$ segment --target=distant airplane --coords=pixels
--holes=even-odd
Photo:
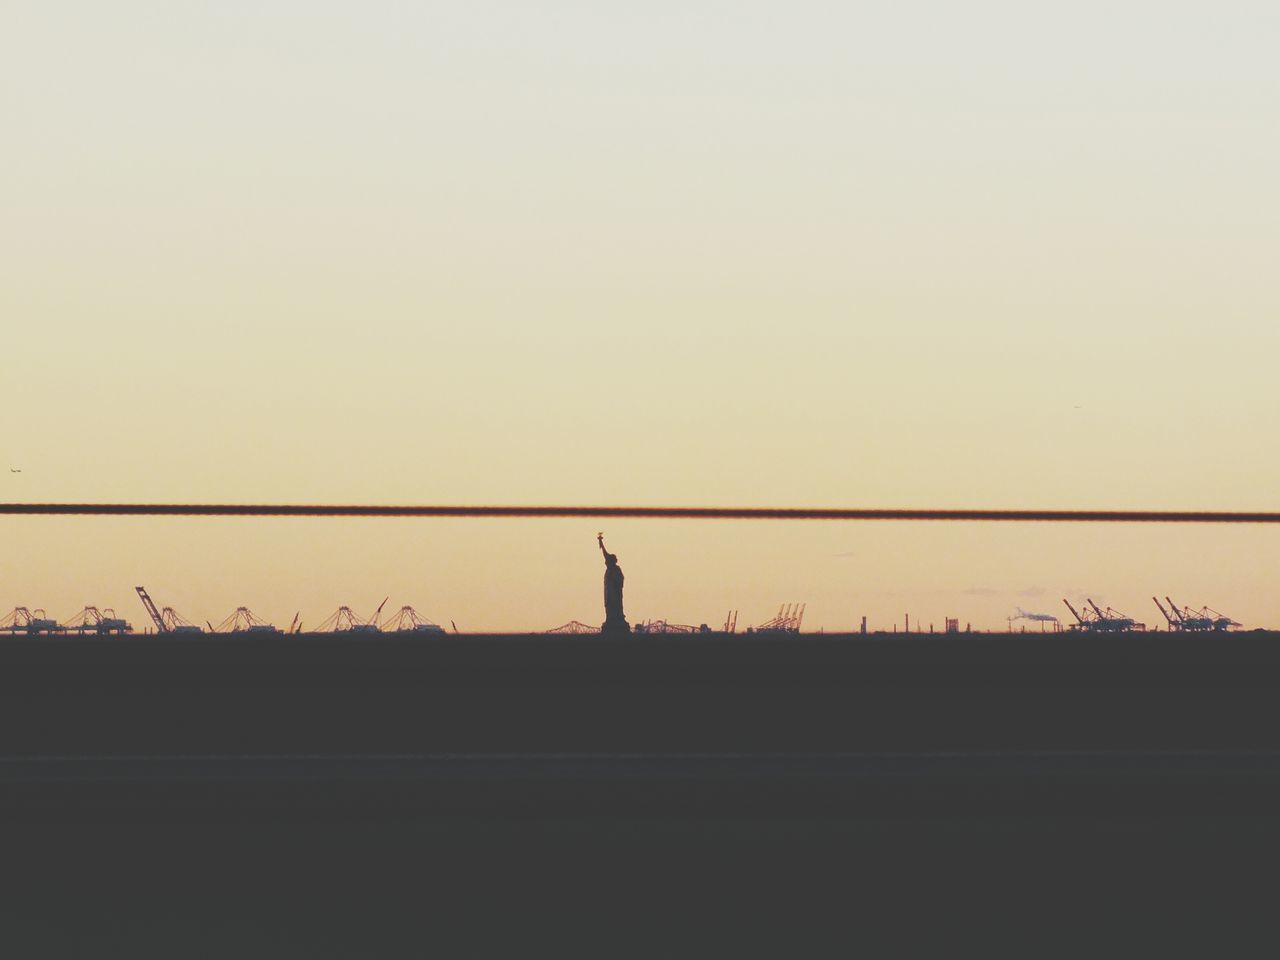
[[[1055,615],[1049,614],[1028,612],[1017,606],[1017,616],[1010,619],[1022,619],[1039,622],[1058,622],[1058,618]]]
[[[10,468],[10,472],[13,473],[20,473],[23,471],[20,469]]]

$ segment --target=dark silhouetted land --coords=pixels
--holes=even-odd
[[[0,641],[0,826],[8,877],[0,904],[6,940],[24,955],[416,956],[433,946],[459,956],[534,954],[554,944],[587,956],[846,955],[849,948],[968,942],[1108,953],[1120,929],[1144,943],[1213,946],[1268,932],[1270,909],[1252,871],[1271,869],[1280,847],[1280,634],[1223,635],[722,636],[622,637],[473,636],[401,639],[379,636],[41,638]]]

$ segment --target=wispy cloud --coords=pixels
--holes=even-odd
[[[1016,591],[982,586],[971,586],[961,591],[963,595],[988,597],[1003,596],[1015,596],[1028,599],[1041,597],[1047,594],[1048,590],[1042,586],[1029,586]]]

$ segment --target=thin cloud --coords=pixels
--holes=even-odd
[[[1039,586],[1030,586],[1017,591],[981,586],[973,586],[960,591],[964,595],[989,597],[1000,596],[1008,596],[1012,595],[1022,598],[1035,598],[1043,596],[1048,592],[1046,588]]]

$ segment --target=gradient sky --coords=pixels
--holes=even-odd
[[[0,312],[5,347],[0,432],[1,499],[582,503],[1275,509],[1280,480],[1280,269],[1280,8],[1268,2],[946,3],[726,2],[360,3],[6,2],[0,12]],[[957,618],[983,628],[1002,626],[1015,605],[1064,613],[1059,597],[1087,595],[1154,623],[1153,593],[1280,627],[1277,532],[1270,530],[628,522],[605,528],[626,572],[629,619],[762,622],[784,601],[807,601],[813,628]],[[0,525],[0,607],[42,606],[62,618],[90,602],[142,618],[134,583],[201,622],[246,603],[271,620],[318,622],[341,602],[367,614],[385,595],[462,629],[528,629],[602,618],[596,521],[20,520]]]

